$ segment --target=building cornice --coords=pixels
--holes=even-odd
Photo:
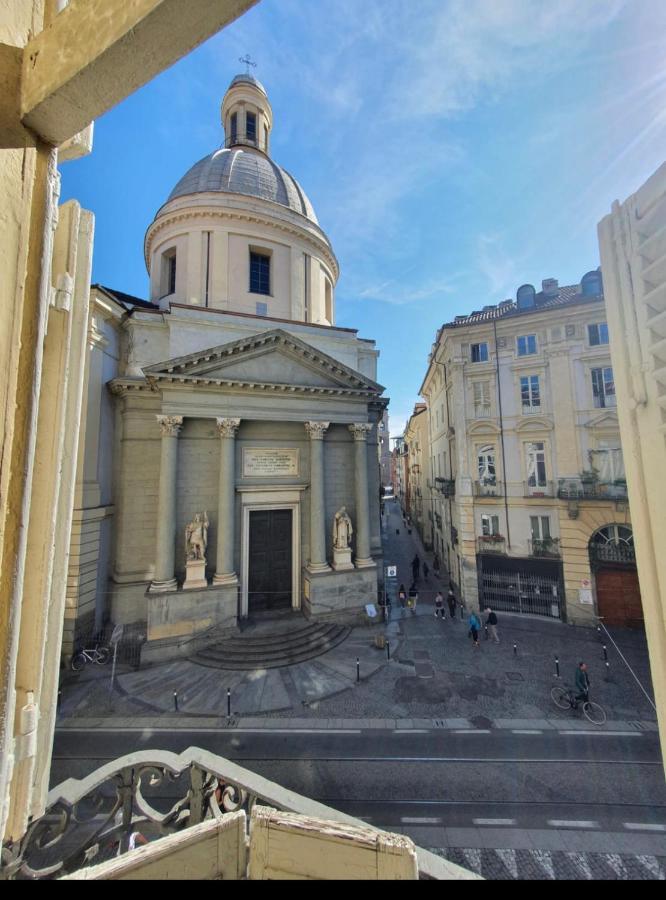
[[[270,227],[303,241],[315,249],[324,259],[330,268],[336,284],[339,278],[339,264],[327,241],[314,234],[308,229],[287,222],[274,217],[268,213],[264,214],[236,209],[232,210],[213,206],[203,206],[175,210],[159,214],[147,230],[144,245],[144,259],[147,270],[150,271],[150,258],[155,237],[169,226],[183,221],[219,219]]]

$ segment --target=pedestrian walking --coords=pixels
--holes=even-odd
[[[438,591],[435,597],[435,616],[443,619],[445,618],[444,607],[444,598],[441,591]]]
[[[420,567],[420,559],[417,553],[413,559],[411,564],[413,577],[412,580],[415,584],[419,579]]]
[[[451,586],[449,586],[447,597],[447,601],[450,613],[451,619],[455,619],[456,609],[456,601],[455,594]]]
[[[414,616],[416,614],[416,610],[418,598],[418,591],[415,583],[412,583],[409,590],[407,604]]]
[[[440,562],[439,557],[436,552],[433,559],[433,569],[435,577],[439,579],[440,573]]]
[[[487,615],[485,624],[486,624],[495,643],[499,643],[500,642],[497,629],[498,623],[497,615],[488,607],[485,611]]]
[[[474,612],[472,612],[469,617],[468,621],[469,627],[469,635],[472,639],[475,647],[479,647],[479,633],[481,626],[481,622]]]
[[[424,560],[422,565],[423,575],[424,580],[428,580],[429,573],[430,571],[426,561]]]
[[[404,584],[401,584],[398,593],[398,597],[401,609],[404,610],[406,605],[407,597],[407,593]]]

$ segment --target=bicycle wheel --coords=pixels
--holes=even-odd
[[[94,661],[95,662],[100,665],[105,665],[110,661],[111,655],[110,651],[107,647],[98,648]]]
[[[583,713],[590,722],[596,725],[603,725],[606,721],[607,716],[605,711],[601,705],[592,701],[588,701],[583,704]]]
[[[571,702],[568,689],[556,686],[551,689],[551,697],[556,706],[561,709],[571,709]]]
[[[77,653],[72,657],[70,665],[73,671],[78,671],[82,670],[85,666],[86,662],[86,656],[82,653]]]

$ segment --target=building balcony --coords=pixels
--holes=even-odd
[[[523,496],[527,498],[543,498],[554,497],[556,494],[555,486],[552,481],[548,481],[544,484],[532,484],[528,481],[523,483]]]
[[[474,494],[475,496],[484,497],[499,497],[503,496],[503,489],[501,481],[490,481],[489,478],[473,482]]]
[[[492,534],[494,535],[483,535],[477,537],[477,552],[480,553],[506,554],[506,540],[504,536]]]
[[[601,482],[595,479],[581,477],[577,478],[558,479],[557,495],[560,499],[571,500],[592,500],[627,501],[628,497],[626,481],[622,480],[617,480],[613,482]]]
[[[546,538],[542,539],[533,539],[528,542],[529,548],[529,555],[533,557],[546,558],[560,558],[561,555],[559,538]]]
[[[632,545],[625,542],[612,542],[602,543],[592,542],[590,545],[590,559],[593,564],[612,563],[627,565],[635,565],[635,549]]]
[[[435,486],[438,491],[446,497],[455,497],[455,479],[447,479],[439,477],[435,477]]]

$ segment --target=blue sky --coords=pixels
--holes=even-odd
[[[614,201],[630,194],[666,159],[666,4],[658,0],[353,0],[263,0],[246,15],[96,122],[93,155],[62,166],[62,200],[74,197],[97,215],[93,280],[146,298],[147,277],[142,254],[144,231],[173,186],[192,164],[222,143],[219,105],[232,76],[243,69],[237,58],[249,52],[259,64],[255,73],[267,88],[274,111],[272,157],[298,179],[310,197],[339,258],[342,273],[337,290],[337,322],[375,340],[381,352],[379,378],[391,399],[391,434],[399,434],[417,396],[436,329],[456,315],[514,296],[517,285],[553,277],[568,285],[599,264],[596,225]]]

